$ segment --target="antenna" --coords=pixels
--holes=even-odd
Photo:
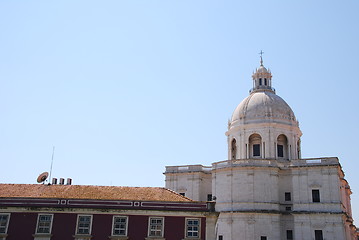
[[[52,171],[54,157],[55,146],[53,146],[52,158],[50,170],[50,179],[51,181]]]
[[[49,173],[48,172],[44,172],[42,173],[38,176],[37,181],[39,183],[43,183],[48,177]]]

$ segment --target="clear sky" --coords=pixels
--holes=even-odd
[[[252,85],[251,74],[259,64],[259,51],[263,50],[264,65],[271,69],[277,94],[287,101],[298,118],[302,132],[302,157],[338,156],[353,191],[352,200],[354,216],[359,222],[359,163],[356,140],[359,133],[358,91],[359,87],[358,61],[359,51],[359,2],[355,0],[334,1],[312,0],[291,1],[189,0],[41,1],[5,1],[0,1],[0,150],[1,168],[0,183],[35,183],[39,173],[50,170],[52,150],[55,145],[55,151],[52,177],[72,177],[74,184],[136,186],[163,186],[165,165],[206,164],[227,159],[226,136],[227,122],[236,106],[247,96]]]

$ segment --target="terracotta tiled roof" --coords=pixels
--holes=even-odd
[[[45,198],[82,199],[111,200],[127,200],[150,201],[188,202],[192,202],[192,200],[174,192],[168,189],[157,187],[130,187],[108,186],[77,185],[57,185],[35,184],[0,184],[0,198]]]

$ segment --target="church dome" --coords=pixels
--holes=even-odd
[[[297,125],[294,113],[290,107],[282,98],[277,95],[272,91],[254,91],[246,98],[239,104],[233,113],[231,121],[231,125],[255,123],[279,123],[291,125]]]
[[[288,104],[280,97],[276,94],[274,88],[272,88],[272,75],[269,69],[265,68],[263,64],[263,60],[261,55],[260,65],[252,75],[253,81],[253,87],[250,91],[250,95],[246,98],[238,105],[233,114],[231,119],[230,126],[236,126],[244,124],[259,123],[276,123],[294,126],[298,126],[298,123],[292,110]]]

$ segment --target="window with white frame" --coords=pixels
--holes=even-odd
[[[160,217],[150,217],[149,220],[149,234],[147,234],[151,237],[163,237],[163,232],[164,218]]]
[[[113,219],[113,224],[112,235],[115,236],[127,236],[127,229],[128,217],[124,216],[114,216]]]
[[[38,234],[47,234],[51,233],[51,229],[52,225],[53,215],[51,214],[39,214],[38,217],[36,232]]]
[[[10,214],[8,214],[0,213],[0,234],[6,234],[7,232],[8,225],[10,216]]]
[[[199,238],[200,236],[200,219],[186,219],[186,238]]]
[[[80,215],[78,216],[77,227],[76,234],[83,235],[91,234],[92,216],[93,215]]]

